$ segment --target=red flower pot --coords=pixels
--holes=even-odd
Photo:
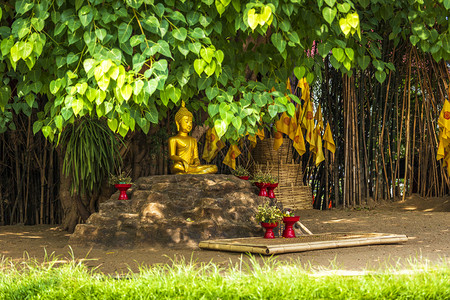
[[[118,200],[129,200],[128,196],[127,196],[126,192],[131,186],[131,184],[115,184],[115,186],[120,192],[120,194]]]
[[[283,221],[285,224],[285,228],[282,235],[285,238],[294,238],[296,237],[295,232],[293,229],[293,225],[298,221],[299,221],[299,216],[296,216],[292,217],[285,217],[284,216]]]
[[[269,183],[256,182],[254,183],[259,189],[260,187],[260,190],[258,196],[262,196],[266,197],[268,196],[267,192],[267,188],[269,184]]]
[[[274,228],[277,227],[278,223],[269,223],[261,222],[261,226],[266,230],[264,237],[264,238],[271,239],[275,238],[273,231]]]
[[[269,183],[267,189],[268,193],[268,197],[271,198],[276,198],[275,193],[274,195],[274,190],[278,185],[278,183]]]
[[[249,176],[236,176],[239,178],[243,180],[248,180],[249,178]]]

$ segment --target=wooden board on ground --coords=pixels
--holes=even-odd
[[[285,238],[265,239],[261,237],[254,237],[230,239],[223,239],[204,241],[199,242],[199,248],[204,249],[237,252],[247,252],[257,254],[269,255],[296,252],[346,247],[361,246],[381,244],[389,244],[405,242],[409,239],[405,235],[380,233],[326,233],[324,234],[318,234],[299,236],[295,238]]]

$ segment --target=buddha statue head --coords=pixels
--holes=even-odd
[[[193,114],[185,107],[185,103],[183,100],[180,108],[175,115],[175,120],[177,127],[177,131],[183,130],[182,131],[190,132],[192,128],[192,126]]]

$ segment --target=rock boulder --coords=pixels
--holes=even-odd
[[[128,192],[130,200],[118,200],[118,192],[111,196],[109,200],[100,204],[99,212],[92,214],[85,224],[78,224],[70,239],[70,243],[89,245],[95,244],[107,247],[132,247],[143,244],[176,247],[185,247],[196,248],[199,241],[203,240],[221,238],[234,238],[263,235],[263,231],[254,218],[258,205],[262,204],[267,198],[257,196],[256,188],[248,182],[231,175],[214,175],[166,175],[145,177],[139,178]]]

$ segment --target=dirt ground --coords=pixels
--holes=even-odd
[[[376,269],[383,267],[406,265],[412,260],[450,263],[450,197],[438,198],[424,198],[414,195],[403,202],[394,202],[377,206],[373,209],[352,210],[348,209],[336,209],[324,211],[314,210],[299,211],[300,220],[312,233],[343,232],[372,232],[402,234],[408,235],[408,242],[400,244],[377,245],[323,250],[284,254],[275,256],[276,260],[289,261],[293,260],[305,266],[317,269],[337,267],[346,270]],[[139,266],[170,263],[184,258],[186,261],[205,262],[213,262],[225,267],[229,264],[239,262],[240,258],[249,259],[245,254],[196,249],[165,249],[151,247],[130,249],[106,249],[100,248],[72,247],[68,244],[69,234],[51,226],[0,226],[0,256],[13,261],[20,261],[27,256],[35,258],[39,261],[44,261],[45,253],[55,255],[62,261],[74,258],[82,261],[90,267],[95,267],[102,272],[112,274],[138,271]],[[259,261],[267,257],[258,257]]]

